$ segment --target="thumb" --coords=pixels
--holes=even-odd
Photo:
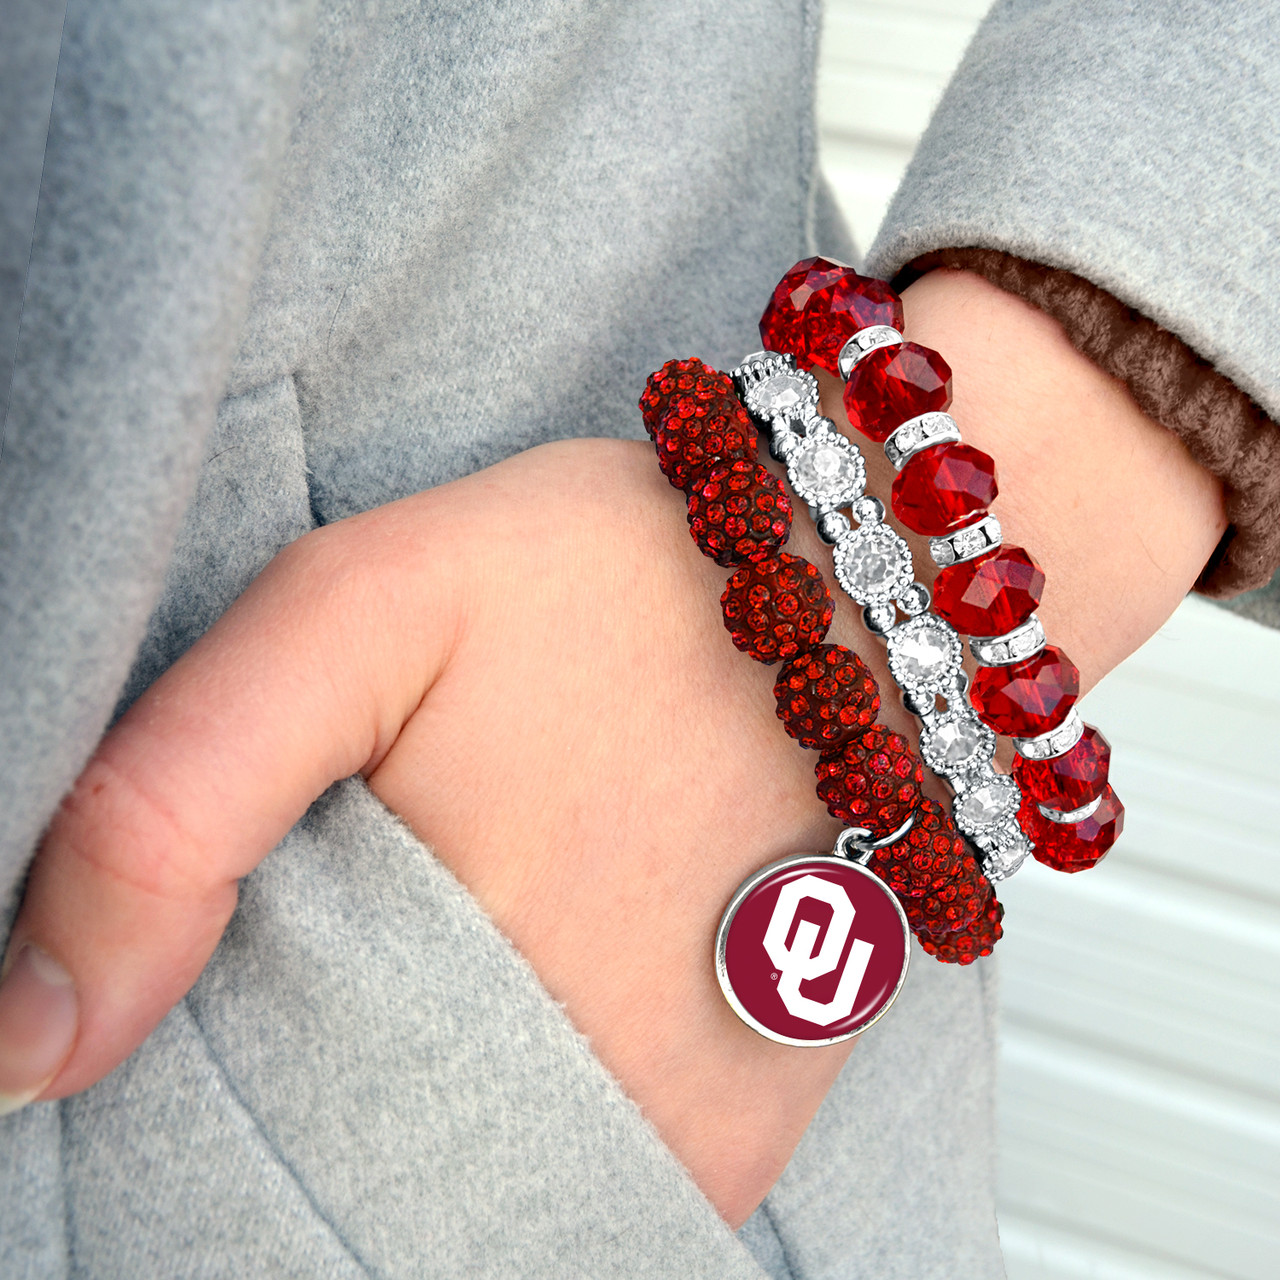
[[[103,741],[55,816],[36,857],[0,979],[0,1114],[34,1099],[62,1097],[93,1084],[130,1054],[192,985],[212,953],[235,906],[238,879],[251,871],[331,782],[377,764],[436,677],[458,614],[440,567],[457,557],[430,553],[410,499],[307,535],[280,554],[210,632],[142,696]]]

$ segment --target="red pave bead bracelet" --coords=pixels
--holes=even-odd
[[[1001,935],[1002,907],[944,808],[921,796],[922,764],[905,739],[875,721],[881,701],[876,681],[860,658],[845,646],[824,643],[835,610],[830,593],[817,567],[783,550],[793,520],[790,499],[773,473],[757,462],[755,430],[726,376],[693,359],[670,362],[650,377],[639,404],[665,476],[686,494],[690,532],[702,552],[732,571],[720,602],[733,644],[759,662],[783,663],[774,691],[782,725],[801,745],[819,751],[817,792],[834,815],[847,825],[831,855],[798,855],[762,869],[741,886],[724,913],[717,936],[716,970],[727,999],[747,1024],[772,1039],[791,1044],[829,1044],[856,1035],[888,1009],[906,973],[908,925],[926,951],[944,961],[964,964],[989,953]]]
[[[949,409],[952,371],[938,353],[902,338],[903,304],[888,285],[831,260],[811,257],[792,268],[777,286],[760,323],[766,351],[748,359],[736,374],[754,418],[774,432],[775,454],[784,445],[792,484],[807,500],[834,554],[841,583],[859,600],[841,568],[861,538],[860,569],[869,555],[866,524],[855,534],[837,513],[842,502],[810,489],[791,461],[816,434],[825,441],[834,424],[816,416],[816,383],[806,371],[815,365],[845,379],[844,406],[853,427],[881,445],[899,473],[892,487],[892,512],[907,529],[930,538],[930,554],[939,568],[932,594],[933,617],[921,616],[920,583],[909,583],[910,552],[896,535],[877,528],[878,548],[907,558],[906,581],[893,583],[909,619],[898,624],[891,591],[865,608],[869,627],[887,638],[891,668],[925,727],[921,742],[925,760],[956,789],[956,821],[986,853],[985,871],[994,880],[1010,873],[1019,863],[1020,832],[1040,862],[1071,872],[1093,866],[1106,854],[1123,827],[1123,808],[1108,782],[1110,749],[1104,737],[1073,710],[1079,692],[1079,672],[1061,650],[1047,643],[1035,611],[1044,589],[1044,575],[1024,548],[1003,544],[999,523],[988,511],[999,490],[991,456],[963,443]],[[1012,737],[1017,754],[1012,782],[992,770],[986,742],[966,718],[970,708],[985,728]],[[966,635],[979,668],[969,687],[945,658],[950,628]],[[949,700],[946,713],[936,711],[936,695]],[[931,667],[940,674],[933,683],[920,674]]]

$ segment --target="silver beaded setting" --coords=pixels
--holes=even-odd
[[[844,535],[832,548],[835,574],[842,587],[851,598],[864,606],[892,601],[912,585],[912,559],[908,544],[895,532],[882,523],[866,523],[856,531]]]
[[[975,717],[969,708],[952,706],[946,711],[929,717],[920,739],[921,755],[934,773],[947,778],[960,778],[990,766],[997,742],[994,732]]]
[[[910,693],[947,693],[954,685],[961,668],[963,653],[960,637],[951,626],[937,616],[925,615],[912,618],[893,629],[887,640],[887,660],[892,675],[900,687]]]
[[[865,462],[861,452],[840,433],[829,419],[818,417],[809,422],[805,436],[785,455],[789,482],[796,495],[815,511],[834,511],[849,505],[862,496],[865,486]]]

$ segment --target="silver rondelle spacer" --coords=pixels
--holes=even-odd
[[[874,325],[863,329],[854,334],[840,351],[837,362],[840,376],[847,381],[853,369],[860,360],[872,351],[878,348],[902,344],[903,335],[891,326]]]
[[[815,522],[818,535],[822,541],[828,545],[833,545],[839,541],[840,537],[849,532],[852,526],[848,518],[840,511],[828,511],[820,514]]]
[[[1062,811],[1040,804],[1036,805],[1040,813],[1048,820],[1061,824],[1073,824],[1084,820],[1093,815],[1100,805],[1105,792],[1093,800],[1075,810],[1067,811]]]
[[[987,515],[977,522],[946,535],[930,538],[930,554],[936,565],[944,567],[973,559],[1000,545],[1002,541],[1002,531],[998,519],[992,515]]]
[[[1085,725],[1074,707],[1064,722],[1054,729],[1034,738],[1013,738],[1013,744],[1019,755],[1031,760],[1044,760],[1066,754],[1078,743],[1083,734]]]
[[[900,424],[884,443],[885,454],[896,470],[901,471],[909,459],[917,453],[941,443],[959,442],[961,437],[957,424],[949,414],[931,411]]]
[[[1043,627],[1034,612],[1027,621],[1001,636],[986,638],[970,638],[969,647],[975,660],[982,666],[999,666],[1010,665],[1030,657],[1039,652],[1045,647],[1046,637]]]

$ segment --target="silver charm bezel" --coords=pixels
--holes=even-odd
[[[737,1016],[756,1033],[776,1043],[802,1048],[822,1047],[851,1040],[873,1025],[892,1007],[900,993],[910,966],[911,934],[905,913],[896,897],[882,880],[856,859],[822,854],[793,854],[762,867],[741,883],[722,914],[715,938],[714,953],[716,977],[724,997]],[[851,1031],[826,1039],[798,1039],[782,1035],[765,1026],[746,1010],[733,988],[728,974],[727,945],[729,932],[739,907],[751,891],[763,880],[788,866],[802,863],[834,865],[846,870],[851,868],[869,879],[894,904],[904,936],[904,961],[898,981],[889,997],[875,1015]]]
[[[864,606],[892,602],[913,582],[912,557],[907,543],[887,525],[867,523],[841,538],[833,547],[833,562],[835,574],[842,588],[853,600]],[[865,549],[881,549],[889,563],[890,575],[881,586],[869,590],[852,581],[848,567],[848,559]]]
[[[946,693],[952,688],[963,661],[963,650],[960,637],[950,625],[935,615],[927,614],[911,618],[897,626],[888,634],[886,645],[887,662],[892,676],[901,689],[910,692],[924,691],[935,694]],[[935,676],[925,679],[910,676],[905,669],[905,659],[901,652],[905,642],[922,632],[934,632],[942,639],[948,655]]]

